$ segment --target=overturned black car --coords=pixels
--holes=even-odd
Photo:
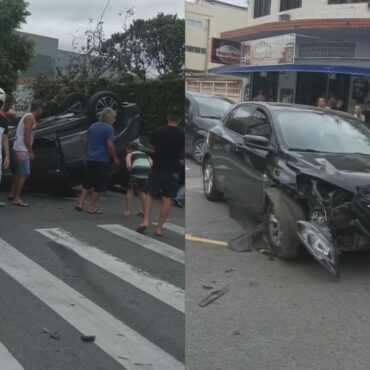
[[[126,146],[128,142],[138,139],[140,128],[140,115],[136,104],[132,103],[122,102],[117,95],[109,91],[100,91],[89,98],[80,93],[72,93],[65,98],[61,114],[43,119],[38,122],[35,130],[33,147],[36,159],[32,162],[32,172],[28,182],[28,186],[53,193],[72,193],[72,187],[82,184],[84,171],[84,142],[88,128],[93,123],[99,120],[99,113],[108,106],[117,112],[117,120],[114,126],[116,135],[115,144],[119,158],[123,158]],[[112,182],[121,182],[123,170],[114,172],[112,167]],[[16,123],[14,127],[10,127],[10,144],[13,145]],[[7,173],[9,178],[12,173]]]
[[[274,103],[243,103],[234,107],[225,115],[223,122],[209,132],[203,160],[203,183],[205,195],[209,200],[215,201],[225,197],[229,202],[232,212],[239,217],[254,215],[263,221],[264,234],[273,252],[279,257],[287,259],[298,258],[302,244],[329,271],[339,276],[338,257],[341,251],[353,251],[370,248],[370,130],[364,123],[348,114],[304,106]]]

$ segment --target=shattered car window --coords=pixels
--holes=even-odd
[[[285,111],[283,112],[277,112],[277,120],[281,128],[286,144],[290,150],[301,151],[312,151],[334,153],[358,153],[370,155],[370,129],[359,120],[343,117],[339,115],[316,112],[305,112]]]

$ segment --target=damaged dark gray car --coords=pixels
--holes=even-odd
[[[236,219],[252,215],[262,220],[264,233],[274,254],[279,257],[287,259],[297,258],[303,244],[321,265],[339,277],[339,252],[370,249],[370,130],[364,123],[345,113],[296,105],[273,103],[243,103],[233,107],[225,116],[222,123],[209,132],[203,160],[203,184],[206,197],[213,201],[226,198],[230,205],[231,213]]]

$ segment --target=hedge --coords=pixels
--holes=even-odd
[[[88,96],[100,90],[110,90],[116,93],[120,97],[122,101],[133,102],[137,104],[141,113],[142,121],[142,135],[149,135],[156,127],[163,126],[166,122],[166,115],[170,109],[177,109],[184,113],[185,99],[185,84],[183,79],[173,79],[169,80],[148,80],[145,82],[136,82],[124,84],[120,84],[110,81],[105,80],[92,82],[88,90]],[[44,101],[47,105],[47,110],[46,114],[51,115],[56,114],[60,111],[64,98],[68,93],[76,91],[82,91],[76,86],[66,88],[61,81],[53,79],[41,78],[34,87],[35,93],[35,97]]]

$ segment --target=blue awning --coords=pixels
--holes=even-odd
[[[340,73],[345,74],[366,76],[370,76],[370,68],[353,66],[336,65],[318,64],[297,64],[282,65],[264,66],[255,66],[239,65],[241,64],[220,67],[211,69],[210,68],[209,72],[214,74],[237,75],[243,75],[248,73],[259,72],[310,72],[335,73]]]

